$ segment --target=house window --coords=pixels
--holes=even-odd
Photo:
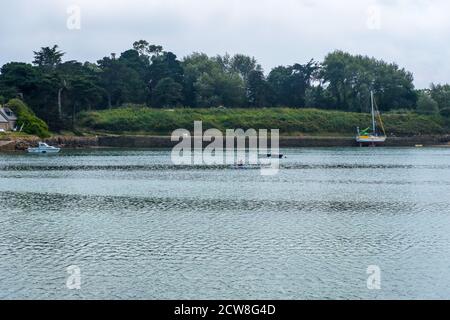
[[[12,117],[14,115],[12,111],[9,109],[5,108],[4,110],[6,115],[9,117]]]

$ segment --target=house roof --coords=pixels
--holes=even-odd
[[[4,107],[0,107],[0,115],[4,117],[3,118],[9,121],[16,121],[17,119],[16,115],[14,113],[11,109]]]
[[[0,123],[9,123],[9,121],[3,117],[3,116],[0,112]]]

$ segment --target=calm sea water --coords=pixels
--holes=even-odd
[[[450,149],[370,149],[289,149],[278,176],[262,177],[259,170],[241,170],[224,167],[176,167],[171,164],[169,151],[117,150],[66,151],[57,156],[32,156],[24,154],[0,155],[0,299],[100,298],[175,299],[325,299],[450,298]],[[81,290],[70,290],[66,288],[67,266],[76,265],[81,269]],[[368,290],[367,285],[367,267],[376,264],[381,270],[381,290]]]

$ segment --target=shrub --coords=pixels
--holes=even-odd
[[[37,117],[35,115],[22,100],[18,99],[13,99],[8,102],[6,106],[12,110],[16,115],[18,119],[17,122],[18,127],[23,127],[23,131],[29,134],[38,136],[42,138],[45,138],[50,136],[49,130],[47,125],[44,121]]]
[[[437,102],[427,94],[423,93],[422,93],[419,98],[418,102],[417,103],[417,112],[421,114],[431,115],[434,114],[438,114],[439,112],[439,106]]]
[[[407,114],[414,113],[415,111],[410,109],[404,108],[400,108],[398,109],[394,109],[387,112],[389,114]]]

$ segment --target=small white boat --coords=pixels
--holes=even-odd
[[[54,147],[42,142],[39,142],[38,147],[36,148],[28,148],[28,153],[41,154],[50,154],[59,153],[61,149],[59,148]]]

